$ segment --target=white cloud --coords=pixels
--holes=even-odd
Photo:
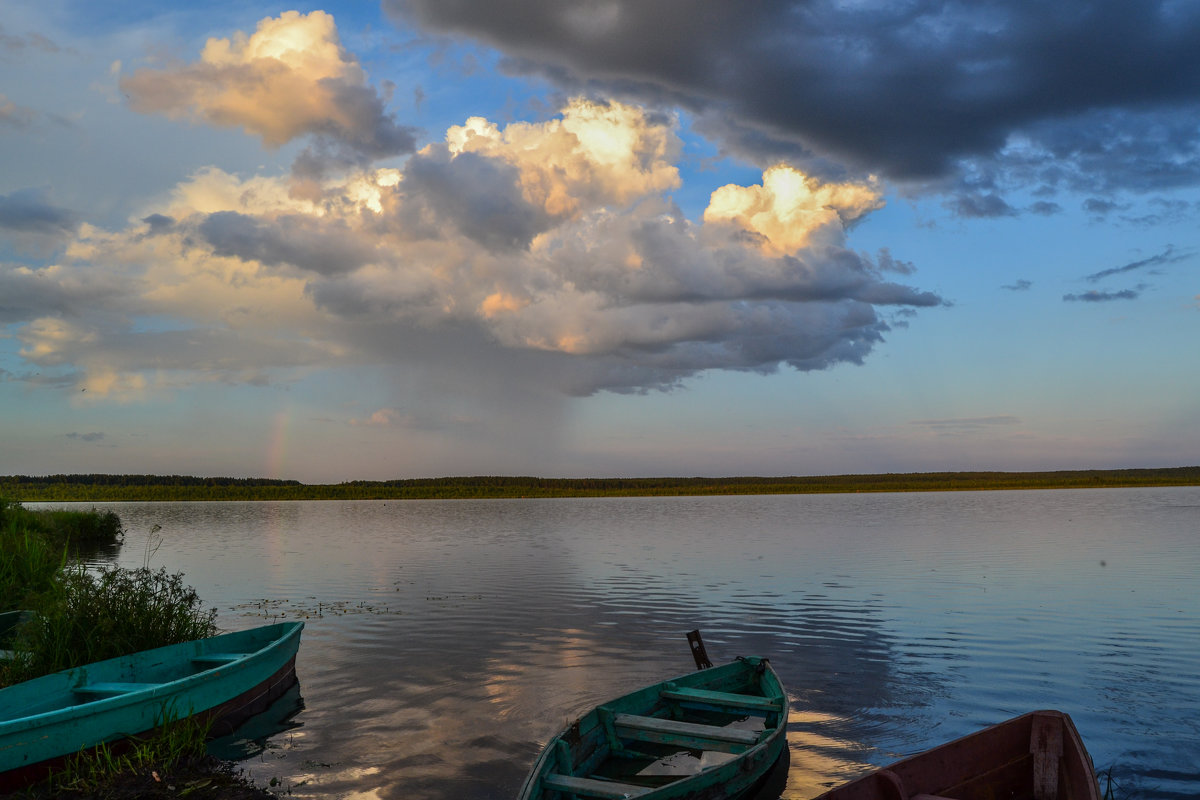
[[[411,131],[398,125],[386,112],[381,97],[367,84],[367,77],[355,57],[342,47],[333,16],[319,10],[304,15],[292,10],[260,21],[254,34],[237,33],[231,38],[209,38],[197,62],[154,69],[142,68],[121,79],[120,85],[136,111],[190,118],[220,127],[241,127],[273,148],[309,134],[317,138],[318,150],[306,154],[310,161],[331,154],[344,161],[355,162],[410,152],[415,144]]]
[[[703,370],[819,369],[841,361],[861,362],[887,329],[875,305],[936,306],[938,297],[880,279],[887,257],[876,263],[846,248],[846,227],[882,203],[874,184],[826,184],[783,165],[767,171],[760,186],[718,188],[701,223],[687,220],[668,197],[680,185],[675,122],[632,106],[578,99],[548,122],[501,125],[476,117],[414,154],[402,169],[367,169],[308,183],[300,193],[292,176],[240,178],[213,168],[200,171],[123,230],[110,232],[84,224],[58,265],[38,272],[39,279],[63,286],[97,270],[126,287],[70,320],[33,315],[20,333],[27,361],[78,368],[90,392],[129,393],[191,381],[261,382],[289,370],[356,363],[409,364],[473,352],[467,371],[484,361],[514,365],[511,373],[561,395],[670,387]],[[206,49],[206,58],[220,65],[232,54],[276,52],[248,40]],[[386,408],[358,424],[397,423]],[[148,330],[138,319],[160,320]]]

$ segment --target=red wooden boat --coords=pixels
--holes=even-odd
[[[1093,764],[1069,715],[1056,711],[1038,711],[1029,713],[905,759],[820,795],[818,800],[1101,800]]]

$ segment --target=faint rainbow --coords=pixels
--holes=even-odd
[[[290,478],[284,473],[287,463],[289,435],[292,415],[291,409],[285,405],[275,413],[270,423],[266,447],[265,467],[267,472],[264,477],[282,479]],[[284,516],[276,501],[272,501],[265,509],[266,521],[263,543],[266,557],[265,570],[274,582],[285,581]]]
[[[270,426],[270,432],[267,443],[265,464],[267,473],[264,477],[273,478],[290,478],[284,474],[284,468],[287,461],[287,449],[291,412],[289,408],[285,406],[276,412]]]

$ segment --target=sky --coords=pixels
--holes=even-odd
[[[1200,464],[1200,38],[1200,5],[1180,0],[1046,3],[842,0],[385,0],[380,3],[6,1],[0,19],[0,474],[139,473],[282,478],[314,483],[457,475],[704,476],[1164,467]]]

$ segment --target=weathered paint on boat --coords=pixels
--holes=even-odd
[[[785,746],[789,702],[780,680],[765,658],[749,657],[647,687],[594,708],[549,742],[534,766],[519,795],[519,800],[571,800],[578,798],[665,800],[723,800],[743,796],[754,789],[778,760]],[[686,774],[664,774],[671,768],[686,770]]]
[[[150,732],[165,721],[198,715],[212,721],[211,736],[222,735],[266,708],[295,683],[295,659],[304,622],[288,622],[148,650],[55,673],[0,690],[0,792],[9,791],[46,778],[66,758],[86,748]]]
[[[817,800],[958,800],[1100,800],[1100,793],[1092,762],[1070,717],[1063,712],[1046,710],[1026,714],[905,759],[820,795]]]

